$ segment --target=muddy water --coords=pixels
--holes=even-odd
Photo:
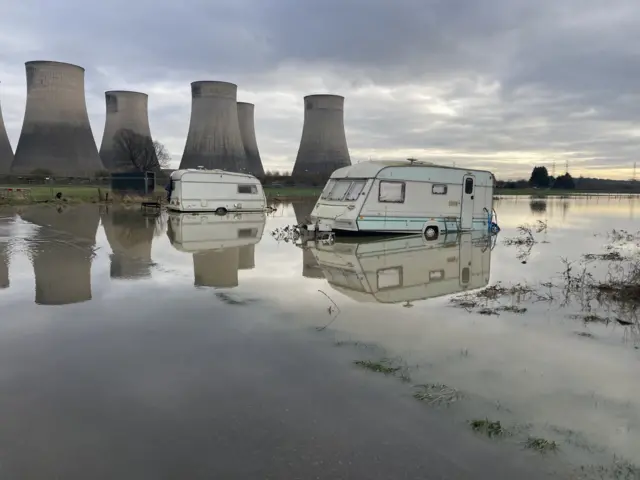
[[[636,317],[627,308],[562,294],[567,263],[601,277],[620,264],[597,260],[582,266],[582,254],[606,252],[611,229],[638,231],[639,200],[599,198],[531,200],[517,197],[496,202],[501,233],[496,237],[443,235],[433,243],[417,238],[336,241],[303,249],[270,233],[305,218],[312,205],[284,205],[269,217],[144,216],[136,209],[108,208],[91,205],[63,208],[31,207],[0,213],[0,410],[6,420],[0,434],[0,466],[10,478],[177,478],[441,478],[505,478],[514,475],[541,479],[542,471],[566,479],[569,471],[584,465],[583,478],[601,478],[593,466],[611,467],[613,456],[640,465],[640,341]],[[458,401],[420,402],[411,397],[419,384],[447,384]],[[467,422],[485,418],[502,423],[513,434],[495,441],[471,432]],[[528,289],[489,301],[473,297],[480,288],[497,284]],[[385,360],[402,374],[383,376],[356,367],[353,360]],[[558,442],[559,451],[545,456],[522,447],[530,436]],[[516,227],[530,224],[534,245],[506,245],[504,241],[521,236]],[[461,309],[450,301],[465,294],[477,303]],[[584,314],[598,315],[599,321],[583,322]],[[632,255],[635,247],[623,244],[619,250]]]

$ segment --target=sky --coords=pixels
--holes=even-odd
[[[87,106],[96,142],[99,147],[105,120],[104,90],[134,90],[149,93],[149,117],[153,137],[166,145],[177,168],[184,148],[190,118],[190,82],[198,80],[222,80],[238,84],[238,100],[255,103],[256,134],[265,170],[292,170],[302,131],[304,95],[328,92],[345,96],[345,127],[352,160],[416,158],[445,164],[490,169],[501,179],[527,178],[536,164],[563,174],[568,160],[570,174],[629,180],[640,148],[640,9],[634,0],[184,0],[178,3],[147,0],[111,0],[107,3],[90,0],[10,0],[3,4],[0,27],[0,102],[8,134],[15,151],[22,123],[26,96],[24,61],[55,60],[84,66]]]

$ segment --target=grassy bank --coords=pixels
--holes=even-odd
[[[547,189],[549,190],[540,189],[527,188],[523,189],[494,189],[494,196],[529,196],[536,197],[559,196],[579,196],[600,195],[619,196],[640,195],[640,192],[618,191],[620,192],[612,191],[575,190]]]
[[[106,186],[52,186],[44,185],[40,186],[18,185],[0,185],[0,189],[27,189],[30,195],[23,199],[17,196],[9,198],[0,198],[0,204],[21,204],[38,203],[56,200],[56,195],[59,191],[63,199],[70,202],[96,202],[103,201],[108,193],[111,198],[110,188]],[[628,196],[633,194],[628,192],[602,192],[571,190],[510,189],[495,189],[494,196],[530,196],[535,197],[558,196],[582,196],[595,195]],[[265,194],[269,200],[282,202],[286,201],[307,200],[316,199],[322,191],[322,187],[285,187],[265,187]],[[164,197],[166,193],[163,186],[157,186],[154,195]],[[119,199],[109,198],[118,202]]]

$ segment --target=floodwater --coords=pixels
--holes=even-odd
[[[583,260],[582,255],[607,253],[612,229],[637,232],[640,199],[594,198],[531,200],[522,197],[498,200],[496,206],[501,231],[497,237],[443,235],[433,243],[418,237],[375,239],[339,239],[300,249],[281,229],[305,218],[312,204],[280,205],[274,214],[231,217],[179,215],[144,216],[138,209],[89,205],[60,207],[34,206],[0,212],[0,478],[32,479],[315,478],[328,479],[545,478],[639,478],[640,457],[640,333],[635,312],[625,304],[597,301],[578,289],[575,279],[585,272],[602,279],[627,267],[628,261]],[[509,434],[494,439],[471,430],[470,421],[499,421]],[[480,288],[496,285],[516,289],[489,299],[475,297]],[[556,442],[557,450],[545,453],[527,447],[531,437]],[[529,224],[535,242],[513,246],[509,240],[523,237],[516,227]],[[392,368],[387,375],[360,367],[354,361],[369,361]],[[628,238],[614,247],[626,256],[635,255],[637,246]],[[567,263],[571,268],[573,294],[567,294]],[[413,393],[430,391],[418,401]]]

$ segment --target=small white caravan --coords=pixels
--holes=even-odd
[[[409,161],[366,161],[336,170],[327,183],[310,216],[311,224],[307,226],[308,230],[317,232],[332,231],[384,233],[424,233],[430,241],[449,232],[481,230],[487,232],[491,230],[493,222],[493,200],[494,176],[491,172],[443,166],[409,159]]]
[[[267,206],[265,194],[260,181],[252,175],[218,170],[190,169],[174,171],[170,177],[170,183],[168,188],[169,198],[167,209],[182,212],[215,212],[222,215],[228,212],[264,212]]]
[[[429,241],[422,235],[403,236],[376,241],[362,242],[337,241],[333,242],[309,242],[310,248],[330,286],[337,291],[359,302],[399,303],[427,299],[479,288],[487,286],[490,278],[491,238],[487,232],[476,232],[442,234],[437,241]]]
[[[256,244],[261,240],[266,222],[266,212],[241,212],[232,213],[222,216],[212,213],[208,214],[204,213],[193,214],[187,213],[177,213],[171,212],[168,217],[167,234],[172,245],[178,250],[191,253],[200,251],[222,249]]]

